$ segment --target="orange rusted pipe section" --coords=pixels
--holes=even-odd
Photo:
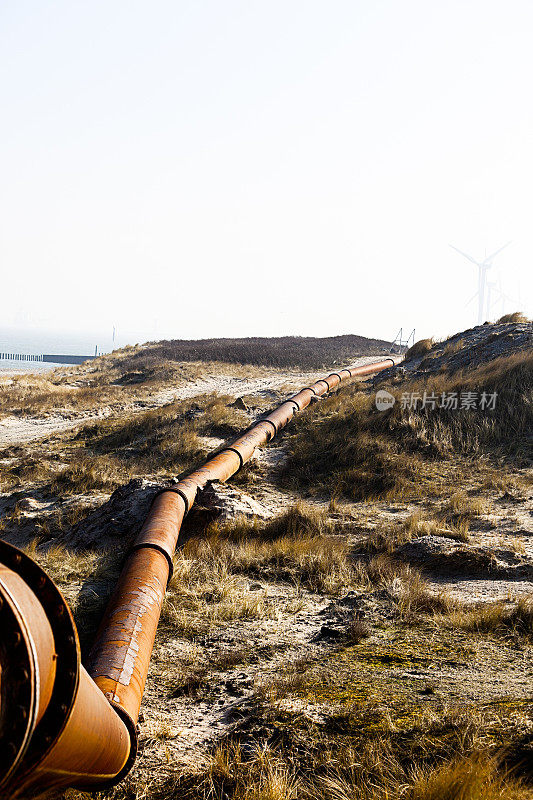
[[[379,372],[396,363],[390,358],[379,362],[334,372],[288,399],[189,475],[156,496],[146,520],[131,549],[103,619],[85,670],[80,661],[79,641],[70,610],[56,586],[28,556],[0,540],[0,798],[30,796],[45,789],[68,786],[97,789],[116,784],[130,770],[136,755],[136,726],[163,600],[183,519],[195,501],[198,490],[213,480],[225,481],[250,459],[257,448],[269,442],[294,415],[347,379]]]

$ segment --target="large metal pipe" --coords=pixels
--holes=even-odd
[[[148,516],[129,553],[92,648],[86,672],[80,662],[79,640],[71,613],[58,588],[30,558],[7,543],[0,542],[0,794],[5,798],[61,786],[72,786],[97,789],[117,783],[130,769],[136,755],[136,726],[163,600],[183,519],[195,501],[198,490],[213,480],[225,481],[250,459],[257,448],[269,442],[295,414],[348,378],[376,373],[390,367],[394,359],[390,359],[333,373],[302,390],[252,425],[249,429],[181,481],[156,495]]]
[[[34,796],[33,791],[69,785],[90,787],[110,783],[127,771],[135,756],[135,730],[109,704],[81,665],[79,641],[70,609],[56,586],[33,560],[13,546],[0,542],[0,797]]]

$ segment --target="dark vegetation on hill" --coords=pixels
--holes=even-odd
[[[390,350],[391,342],[354,335],[343,335],[323,338],[293,336],[208,339],[202,340],[179,340],[163,341],[149,345],[132,356],[132,368],[137,362],[146,363],[150,359],[178,361],[217,361],[278,367],[320,368],[342,363],[346,365],[354,356],[379,354]]]
[[[420,374],[445,372],[451,374],[461,369],[469,369],[491,361],[501,356],[509,356],[515,353],[533,349],[533,324],[520,314],[508,315],[516,319],[508,319],[504,317],[496,323],[487,323],[453,335],[443,341],[435,341],[429,338],[418,341],[406,352],[402,368],[409,374]],[[380,380],[387,380],[392,376],[388,370],[380,376]]]

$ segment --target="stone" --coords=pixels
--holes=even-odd
[[[70,547],[83,549],[92,547],[105,548],[111,547],[122,549],[130,546],[135,536],[139,531],[148,513],[153,498],[158,490],[163,488],[163,484],[143,479],[135,479],[113,491],[108,501],[88,513],[86,517],[77,523],[62,536],[64,542]]]
[[[249,409],[242,397],[238,397],[232,404],[231,402],[231,407],[241,410],[246,411],[250,410]]]
[[[245,493],[240,491],[233,487],[216,481],[208,482],[204,489],[198,493],[198,503],[222,521],[231,520],[238,516],[255,517],[262,519],[269,519],[274,515],[266,506]]]

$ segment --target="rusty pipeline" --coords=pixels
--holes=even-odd
[[[117,585],[100,626],[85,669],[81,664],[79,639],[70,609],[56,586],[33,560],[12,545],[0,541],[0,796],[9,798],[67,785],[96,791],[119,782],[132,766],[136,753],[136,726],[160,614],[183,519],[194,504],[198,491],[214,480],[225,481],[251,459],[256,449],[270,441],[297,413],[347,379],[379,372],[396,363],[389,359],[335,372],[305,388],[251,425],[249,429],[184,478],[156,494],[147,517],[128,554]]]

